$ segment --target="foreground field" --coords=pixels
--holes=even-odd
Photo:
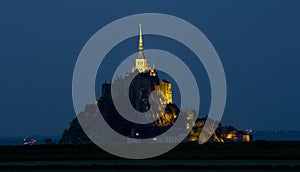
[[[0,171],[21,171],[39,171],[43,170],[52,171],[96,171],[100,169],[104,171],[113,171],[117,169],[124,171],[163,171],[184,169],[186,171],[197,171],[201,168],[201,171],[222,171],[226,170],[233,171],[266,171],[264,170],[289,171],[300,170],[300,142],[270,142],[259,141],[250,143],[207,143],[203,145],[193,144],[181,144],[171,151],[161,156],[145,160],[129,160],[120,158],[109,154],[103,151],[94,145],[46,145],[24,146],[0,146]]]

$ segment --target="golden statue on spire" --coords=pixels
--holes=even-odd
[[[139,51],[142,51],[143,49],[143,45],[142,32],[142,26],[143,25],[139,24],[140,31],[139,44]]]

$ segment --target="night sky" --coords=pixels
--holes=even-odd
[[[170,14],[186,20],[196,26],[206,35],[217,51],[223,64],[227,80],[228,92],[227,102],[222,124],[232,125],[240,129],[252,128],[258,130],[300,130],[300,111],[299,107],[300,95],[300,2],[295,0],[249,1],[212,1],[203,3],[197,0],[193,1],[138,1],[108,1],[104,3],[100,1],[15,1],[0,1],[0,93],[1,97],[0,106],[0,136],[49,135],[60,135],[68,127],[70,122],[76,115],[73,108],[72,99],[72,78],[74,66],[81,49],[91,36],[101,28],[112,21],[126,16],[145,12]],[[164,41],[160,41],[157,37],[145,36],[145,49],[153,47],[157,48],[164,47]],[[125,53],[127,44],[132,49],[137,48],[137,39],[132,38],[116,47],[115,58],[124,54],[116,55],[118,51]],[[205,95],[209,95],[204,82],[203,90]],[[201,100],[207,109],[209,101]],[[199,68],[199,79],[203,70]],[[197,68],[196,64],[190,67]]]

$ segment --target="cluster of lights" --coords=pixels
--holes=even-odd
[[[37,143],[37,140],[33,139],[32,139],[28,141],[26,136],[25,138],[24,136],[23,143],[25,145],[33,145]]]

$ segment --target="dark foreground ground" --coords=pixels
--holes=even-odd
[[[116,157],[103,151],[95,145],[46,145],[24,146],[0,146],[0,171],[100,171],[148,171],[237,171],[300,171],[300,142],[271,142],[257,141],[250,143],[207,143],[203,145],[193,144],[181,144],[171,151],[161,156],[145,160],[129,160]]]

